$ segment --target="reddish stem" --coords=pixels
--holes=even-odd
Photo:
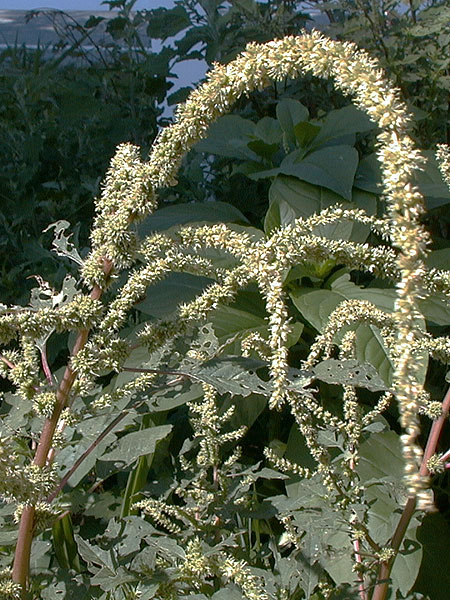
[[[385,600],[388,592],[390,574],[397,554],[407,529],[416,507],[417,500],[415,496],[410,496],[407,501],[400,519],[391,541],[390,547],[394,550],[395,554],[393,558],[388,562],[383,562],[380,566],[377,578],[378,583],[374,589],[372,600]],[[421,476],[425,477],[429,476],[428,461],[436,452],[438,441],[450,410],[450,389],[449,387],[442,403],[442,409],[441,416],[433,422],[428,438],[419,472]]]
[[[45,421],[33,463],[42,469],[46,464],[52,445],[53,437],[62,411],[68,405],[70,393],[76,376],[69,362],[66,367],[63,378],[56,393],[56,401],[52,416]],[[29,565],[34,526],[35,507],[27,506],[22,513],[19,527],[19,531],[14,560],[12,576],[13,581],[21,586],[23,599],[27,599],[27,586],[29,575]],[[89,329],[83,329],[79,333],[73,348],[71,357],[76,356],[86,343],[89,335]],[[91,299],[99,300],[103,291],[99,286],[95,285],[91,293]],[[106,276],[112,271],[112,262],[104,260],[104,272]]]
[[[13,363],[3,355],[0,355],[0,360],[6,364],[10,369],[13,369],[17,366]]]
[[[41,361],[43,370],[46,378],[49,385],[53,385],[53,376],[50,369],[47,358],[46,347],[44,346],[41,350]]]

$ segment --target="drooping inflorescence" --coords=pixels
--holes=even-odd
[[[147,323],[138,336],[151,353],[175,336],[183,333],[192,322],[202,321],[221,303],[231,302],[239,289],[254,281],[258,284],[268,312],[269,334],[265,345],[254,336],[255,345],[267,356],[272,385],[271,407],[280,408],[288,404],[328,489],[336,492],[341,484],[314,427],[315,422],[341,431],[354,444],[361,426],[368,424],[369,416],[361,417],[356,408],[356,397],[350,385],[345,391],[343,420],[335,417],[314,400],[290,389],[287,341],[290,330],[283,275],[288,268],[302,262],[335,259],[339,264],[395,281],[397,297],[393,314],[388,315],[356,300],[339,306],[310,352],[309,367],[321,353],[330,356],[340,327],[359,321],[374,324],[380,328],[395,365],[392,388],[386,392],[370,416],[374,418],[388,403],[393,392],[400,407],[407,484],[410,494],[418,496],[427,483],[419,476],[418,415],[423,406],[423,392],[414,355],[422,347],[448,361],[448,342],[433,342],[419,329],[417,301],[435,288],[449,294],[449,276],[437,272],[427,273],[423,263],[429,238],[419,220],[424,211],[422,197],[412,182],[414,172],[422,168],[423,160],[409,136],[410,118],[404,104],[374,60],[351,43],[334,42],[315,32],[260,44],[250,43],[244,52],[228,65],[216,65],[205,81],[177,110],[174,124],[160,133],[146,162],[141,159],[139,149],[129,144],[120,145],[113,159],[96,206],[96,217],[91,236],[92,248],[82,267],[82,282],[103,292],[121,270],[131,268],[140,260],[107,308],[95,297],[76,294],[73,300],[55,308],[3,308],[0,317],[0,344],[17,343],[13,354],[5,354],[2,368],[23,399],[34,399],[34,412],[49,419],[56,399],[52,390],[42,386],[40,379],[42,341],[56,331],[84,331],[85,341],[69,364],[78,377],[74,390],[81,395],[90,395],[97,377],[109,370],[120,372],[132,348],[118,335],[135,303],[142,299],[148,287],[174,270],[211,276],[216,281],[193,301],[180,307],[175,321]],[[192,146],[207,135],[209,124],[230,110],[236,99],[274,81],[308,75],[332,79],[337,89],[348,95],[380,127],[377,143],[388,215],[386,219],[371,218],[362,212],[334,207],[280,229],[265,239],[255,240],[249,235],[233,231],[224,226],[185,227],[167,237],[157,233],[140,244],[132,225],[156,209],[158,189],[174,184],[181,159]],[[340,219],[364,222],[388,244],[375,246],[315,236],[314,228]],[[247,598],[262,597],[258,582],[242,563],[226,558],[222,574],[240,586],[250,588]],[[42,488],[34,500],[41,501],[53,482],[48,472],[29,468],[24,479],[16,482],[27,492],[29,484],[39,481]],[[207,259],[195,254],[202,248],[219,248],[229,253],[237,263],[228,269],[218,269]],[[104,406],[121,396],[127,398],[153,381],[153,377],[143,377],[119,390],[103,395],[97,405]],[[211,437],[201,441],[201,459],[210,462],[217,441]],[[174,518],[156,500],[146,504],[148,512]],[[444,177],[448,179],[448,150],[439,150]],[[351,355],[353,339],[347,335],[342,343],[344,356]],[[213,407],[212,391],[207,389],[204,409]],[[200,421],[205,415],[191,406]],[[14,498],[22,500],[23,493],[18,488]],[[249,337],[244,345],[247,353],[252,344]]]

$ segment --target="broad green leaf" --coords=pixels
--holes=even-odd
[[[450,202],[450,189],[444,182],[436,159],[433,151],[429,150],[422,152],[426,159],[425,169],[415,172],[415,180],[420,190],[426,199],[428,208],[434,208]]]
[[[139,234],[141,238],[145,237],[156,231],[164,231],[174,226],[195,222],[199,222],[218,223],[227,222],[248,223],[247,218],[236,208],[230,204],[222,202],[207,202],[205,203],[193,203],[179,204],[158,209],[144,220],[138,227]]]
[[[136,581],[136,575],[128,570],[121,566],[118,566],[113,576],[110,569],[106,567],[103,567],[96,572],[91,579],[92,586],[98,586],[103,590],[109,592],[109,591],[118,590],[120,586],[128,583],[132,583]]]
[[[167,102],[168,106],[172,106],[186,101],[189,95],[193,90],[193,88],[189,86],[183,86],[167,96]]]
[[[315,376],[321,380],[332,384],[351,385],[368,389],[372,391],[379,391],[386,390],[386,386],[385,382],[379,375],[374,366],[368,363],[362,364],[354,359],[341,360],[327,359],[317,364],[312,370]]]
[[[393,533],[401,516],[398,509],[406,499],[406,490],[403,485],[404,467],[400,438],[393,430],[373,434],[360,446],[360,457],[357,469],[358,474],[366,488],[365,499],[369,506],[368,513],[368,523],[371,534],[380,545],[385,545]],[[397,556],[392,573],[393,587],[400,590],[404,596],[410,590],[418,574],[422,557],[422,550],[416,541],[418,522],[414,517],[407,530],[404,541]]]
[[[230,158],[257,160],[257,155],[248,148],[247,144],[254,138],[256,125],[251,121],[235,115],[227,115],[218,119],[209,129],[208,137],[198,142],[194,147],[196,151],[203,152]]]
[[[241,592],[234,586],[229,585],[222,588],[218,591],[213,594],[212,600],[242,600],[243,596]]]
[[[264,229],[268,235],[275,229],[282,225],[286,225],[294,222],[296,218],[302,217],[305,218],[327,207],[342,201],[342,198],[330,190],[301,181],[296,178],[279,175],[273,182],[269,190],[269,196],[270,206],[265,218]]]
[[[322,331],[332,311],[343,301],[347,299],[365,300],[371,302],[378,308],[386,312],[392,312],[395,301],[395,290],[391,289],[367,288],[362,288],[351,282],[349,274],[345,273],[335,279],[331,286],[331,290],[316,290],[309,292],[305,290],[295,290],[290,293],[293,303],[301,313],[318,331]],[[361,363],[369,363],[373,365],[387,386],[391,386],[393,371],[393,362],[384,345],[381,335],[374,325],[361,324],[354,327],[356,334],[356,358]],[[419,380],[423,382],[425,378],[428,362],[428,356],[423,353],[417,356],[417,362],[420,367],[418,374]],[[417,323],[421,329],[425,329],[425,322],[421,318]],[[342,336],[342,331],[338,336],[338,338]]]
[[[416,171],[414,178],[421,192],[425,196],[427,206],[430,210],[450,202],[450,191],[447,185],[443,181],[437,162],[432,151],[421,151],[427,159],[424,170]],[[354,185],[359,188],[370,192],[379,194],[382,190],[382,185],[381,166],[375,154],[371,154],[360,161],[355,178]]]
[[[448,326],[450,323],[450,302],[448,296],[441,292],[434,292],[430,296],[418,302],[419,309],[427,320],[437,325],[444,326]]]
[[[376,128],[376,124],[370,120],[366,113],[352,104],[343,108],[330,111],[325,118],[320,131],[314,141],[314,146],[317,147],[334,139],[356,133],[361,133],[369,131]]]
[[[267,397],[255,394],[251,394],[244,398],[235,397],[233,398],[226,398],[221,409],[225,411],[233,405],[235,408],[234,412],[229,422],[229,426],[231,430],[236,429],[245,424],[249,429],[252,426],[263,411],[267,405]]]
[[[172,429],[172,425],[161,425],[134,432],[128,433],[119,439],[115,447],[104,454],[100,457],[100,461],[115,462],[117,467],[122,468],[134,462],[138,457],[152,453],[155,449],[157,443],[168,435]]]
[[[265,232],[269,234],[281,225],[291,224],[299,217],[306,218],[324,209],[336,204],[340,204],[345,207],[352,208],[356,206],[363,209],[369,214],[374,214],[376,207],[376,198],[371,194],[354,189],[352,191],[352,204],[345,202],[340,196],[325,188],[301,181],[296,178],[280,175],[275,178],[269,190],[270,205],[266,215],[264,224]],[[332,239],[341,239],[365,242],[369,233],[369,227],[349,221],[339,221],[339,222],[315,228],[313,234]]]
[[[239,355],[241,352],[241,343],[250,333],[259,333],[264,339],[268,339],[269,335],[267,316],[262,298],[259,293],[255,293],[248,291],[244,291],[239,294],[233,306],[221,305],[212,313],[210,320],[221,347],[225,345],[227,354]],[[290,347],[299,341],[304,326],[298,322],[290,324],[290,331],[287,341],[287,346]]]
[[[450,248],[444,248],[436,250],[429,253],[425,260],[426,265],[430,268],[434,268],[444,270],[450,270]]]
[[[248,147],[259,156],[260,156],[266,160],[270,160],[279,147],[278,144],[267,144],[260,140],[255,140],[248,143]],[[261,171],[261,167],[266,165],[260,165],[259,169],[254,169],[255,163],[251,161],[248,167],[245,162],[242,169],[235,169],[235,172],[240,172],[245,174],[252,179],[258,179],[270,176],[266,170]]]
[[[184,7],[180,5],[176,5],[175,7],[169,9],[161,7],[149,11],[147,30],[147,35],[151,38],[164,40],[177,34],[181,31],[189,27],[191,23],[189,15]]]
[[[124,408],[128,400],[124,400],[116,405],[112,414],[105,415],[88,418],[76,425],[76,431],[77,439],[71,444],[62,449],[58,454],[58,466],[62,475],[71,468],[75,461],[79,459],[90,446],[94,444],[114,419]],[[69,482],[70,486],[75,487],[94,467],[97,460],[116,439],[116,433],[122,430],[133,422],[136,415],[134,411],[130,411],[120,422],[117,426],[115,430],[109,432],[92,450],[85,458],[79,467],[71,476]]]
[[[307,155],[304,159],[299,151],[295,151],[284,158],[280,166],[280,172],[331,190],[348,201],[352,199],[351,192],[358,163],[358,152],[350,146],[339,145],[320,149]]]
[[[80,555],[89,565],[95,565],[100,566],[109,571],[111,577],[115,575],[115,571],[110,553],[108,551],[104,550],[98,545],[94,545],[85,540],[78,535],[74,535]]]
[[[299,290],[293,290],[289,294],[294,304],[299,311],[313,326],[317,331],[321,332],[328,319],[329,316],[333,311],[343,300],[342,295],[336,292],[324,289],[311,291]]]
[[[376,326],[360,324],[356,329],[356,346],[355,350],[357,359],[362,363],[368,362],[373,365],[387,387],[391,386],[394,367],[393,361],[385,346],[381,334]],[[425,368],[422,368],[423,375],[425,374],[427,361],[425,361]],[[422,367],[424,366],[422,360]]]
[[[52,585],[47,586],[40,591],[40,600],[63,600],[71,598],[78,600],[93,600],[92,589],[86,581],[81,581],[82,577],[74,577],[72,573],[64,569],[57,569],[53,566],[51,570],[55,573],[56,581],[54,578]],[[86,575],[84,579],[88,579]]]
[[[291,426],[284,455],[287,459],[294,463],[306,468],[315,469],[317,465],[306,445],[304,437],[300,432],[296,423]]]
[[[180,273],[172,272],[162,281],[148,288],[146,298],[136,305],[139,310],[144,313],[157,318],[163,318],[174,313],[181,304],[190,302],[203,292],[207,287],[213,283],[213,280],[200,276],[195,276],[188,273]]]
[[[386,351],[380,335],[374,326],[361,324],[355,327],[356,333],[356,357],[359,363],[363,363],[367,362],[373,365],[387,386],[391,384],[393,364]],[[324,290],[318,290],[308,293],[301,293],[294,291],[290,294],[294,304],[305,318],[319,331],[321,332],[331,313],[341,302],[350,297],[342,295],[336,291]]]
[[[258,139],[268,145],[277,144],[281,143],[282,135],[282,130],[278,121],[270,117],[264,117],[256,123],[253,135]]]
[[[321,128],[307,121],[306,121],[295,124],[294,130],[295,136],[301,148],[305,148],[314,140]]]
[[[320,561],[322,566],[332,578],[337,586],[351,582],[355,582],[356,578],[353,569],[354,560],[351,553],[352,541],[348,532],[336,530],[324,530],[324,539],[327,549],[321,556]]]
[[[30,570],[35,571],[42,572],[48,569],[52,558],[50,553],[52,546],[51,542],[47,540],[38,539],[33,541],[31,550],[30,563]]]
[[[221,305],[211,314],[211,321],[216,335],[221,346],[227,343],[227,349],[228,353],[238,355],[240,354],[240,345],[243,339],[251,333],[259,333],[263,338],[268,338],[268,325],[266,319],[253,313],[225,305]]]
[[[375,153],[370,155],[362,158],[359,162],[355,176],[354,182],[354,186],[360,189],[377,195],[382,192],[382,183],[381,185],[382,178],[381,165]]]
[[[309,114],[308,109],[298,101],[293,99],[284,99],[277,104],[276,111],[277,118],[280,124],[284,134],[284,139],[287,144],[295,144],[296,136],[295,138],[294,126],[301,122],[308,120]]]
[[[190,371],[195,378],[216,388],[219,393],[224,394],[238,395],[245,397],[253,393],[266,396],[271,394],[271,387],[270,383],[264,381],[257,376],[256,370],[265,364],[260,361],[239,357],[233,357],[229,356],[222,359],[213,359],[200,366],[196,366]]]

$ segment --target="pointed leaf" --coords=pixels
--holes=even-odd
[[[347,200],[351,201],[352,197],[351,192],[358,163],[358,152],[350,146],[340,145],[323,148],[309,154],[304,159],[299,151],[294,151],[283,160],[280,166],[280,172],[286,175],[290,175],[307,182],[325,187],[333,191]]]
[[[253,160],[257,159],[257,155],[248,148],[247,144],[254,138],[255,124],[251,121],[235,115],[227,115],[219,119],[211,125],[207,138],[198,142],[195,147],[195,151],[208,153],[238,159],[248,159]]]
[[[118,463],[120,469],[134,462],[138,457],[149,454],[154,452],[157,443],[168,435],[172,430],[172,425],[163,425],[149,428],[139,431],[132,432],[125,435],[119,439],[115,447],[101,456],[99,460]]]
[[[308,120],[309,114],[308,109],[298,101],[293,99],[284,99],[277,104],[276,111],[277,118],[284,133],[285,140],[289,144],[295,144],[295,135],[294,128],[299,122]]]

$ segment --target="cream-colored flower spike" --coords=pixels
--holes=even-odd
[[[119,154],[127,159],[125,167],[114,169],[109,172],[107,184],[101,199],[102,209],[108,211],[108,189],[113,191],[108,219],[97,218],[98,227],[109,230],[94,232],[95,256],[108,256],[110,240],[123,239],[124,255],[121,263],[128,264],[132,243],[122,230],[112,231],[115,226],[121,228],[130,221],[141,217],[155,209],[156,189],[176,183],[176,175],[182,158],[197,141],[206,136],[210,124],[220,116],[228,112],[238,98],[266,85],[272,80],[277,81],[309,74],[334,80],[335,87],[353,98],[354,103],[379,125],[378,154],[382,169],[384,187],[390,222],[390,239],[398,251],[396,269],[400,276],[397,286],[397,298],[394,317],[398,325],[394,389],[400,408],[407,481],[410,492],[417,494],[425,483],[418,476],[419,447],[415,442],[419,431],[417,416],[419,407],[418,398],[422,388],[418,378],[413,352],[420,334],[416,329],[416,301],[422,294],[424,269],[423,263],[428,237],[418,220],[424,209],[421,195],[412,182],[412,174],[423,165],[423,160],[407,133],[410,118],[397,90],[393,89],[376,62],[354,44],[331,41],[316,31],[260,44],[252,43],[229,65],[218,65],[207,75],[207,81],[191,94],[187,101],[177,109],[174,124],[160,132],[147,163],[141,163],[133,149],[120,148]],[[269,307],[273,308],[270,319],[273,383],[281,400],[287,372],[285,341],[288,329],[278,272],[271,281],[270,269],[264,269],[250,275],[259,279]],[[95,272],[94,261],[85,272],[94,282],[102,279]],[[130,185],[134,167],[139,185]],[[138,210],[133,211],[130,194],[134,195]],[[117,186],[114,177],[114,170],[118,172]],[[144,197],[149,197],[146,210]],[[279,403],[274,397],[272,405]],[[144,172],[147,184],[143,184]]]

